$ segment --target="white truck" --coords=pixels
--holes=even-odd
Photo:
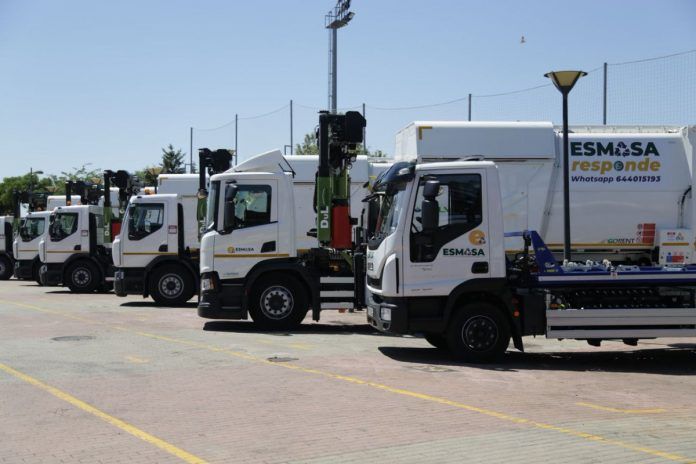
[[[586,340],[592,345],[615,338],[633,346],[641,338],[696,336],[696,268],[693,264],[694,201],[685,202],[694,178],[695,127],[653,129],[635,128],[611,135],[597,128],[576,132],[570,139],[571,185],[571,225],[579,237],[584,232],[598,262],[559,264],[540,235],[530,229],[544,224],[544,220],[518,223],[508,221],[510,185],[506,185],[506,164],[505,152],[494,152],[500,161],[452,161],[453,155],[439,162],[434,150],[395,164],[376,188],[382,206],[367,248],[367,321],[379,330],[399,334],[422,333],[433,346],[447,348],[469,361],[490,361],[502,355],[512,337],[515,347],[523,351],[523,335],[544,335],[549,338]],[[611,263],[612,257],[633,257],[633,249],[618,248],[602,237],[625,233],[624,224],[654,224],[649,241],[636,237],[648,260],[656,244],[660,246],[657,266]],[[551,220],[547,235],[561,241],[552,215],[561,215],[560,201],[554,198],[534,203],[527,194],[520,196],[531,205],[528,215],[550,202]],[[489,154],[496,141],[486,144],[482,136],[479,146],[465,146],[457,156]],[[531,193],[533,184],[545,184],[544,178],[527,175],[515,183]],[[508,137],[498,133],[499,143],[529,140],[522,131],[510,130]],[[435,129],[423,128],[421,141],[434,134]],[[519,251],[512,260],[509,255],[512,240]],[[542,172],[543,162],[530,161],[541,166],[529,172]],[[574,243],[577,252],[590,247]],[[522,129],[524,125],[509,124],[510,129]],[[656,233],[663,238],[653,243]]]
[[[693,128],[674,126],[579,126],[569,128],[570,196],[572,215],[572,249],[574,257],[586,259],[610,257],[614,261],[646,265],[660,260],[659,251],[665,251],[663,261],[669,255],[673,263],[694,259],[693,247],[674,246],[671,230],[681,229],[691,221],[692,185],[691,167],[694,156]],[[395,161],[409,161],[417,159],[419,163],[451,161],[472,157],[493,161],[497,164],[501,182],[503,217],[506,230],[536,230],[553,251],[563,251],[562,192],[562,133],[550,123],[503,122],[417,121],[402,129],[396,136]],[[507,249],[512,252],[519,251],[519,240],[507,239]],[[695,241],[691,232],[681,243]]]
[[[113,255],[115,269],[114,278],[114,288],[116,295],[121,297],[131,294],[139,294],[145,297],[151,296],[158,305],[176,306],[184,304],[197,293],[199,285],[199,268],[200,226],[205,213],[205,200],[202,195],[206,188],[207,177],[211,174],[229,169],[232,155],[231,151],[223,149],[213,151],[204,148],[199,150],[199,174],[167,174],[158,176],[157,193],[152,195],[137,195],[131,199],[124,226],[114,242]]]
[[[317,243],[316,235],[308,237],[308,232],[317,226],[317,214],[314,210],[318,156],[284,156],[277,150],[253,157],[224,173],[212,176],[205,233],[201,242],[201,294],[198,310],[200,317],[216,319],[247,319],[249,314],[257,325],[273,329],[293,327],[301,322],[310,306],[317,320],[321,309],[353,308],[355,302],[354,279],[346,254],[338,251],[327,256],[313,254]],[[350,204],[350,217],[357,218],[361,216],[363,204],[359,201],[369,193],[368,185],[392,164],[388,161],[358,156],[353,161],[347,188],[351,197],[358,199]]]
[[[39,243],[48,235],[48,223],[51,212],[57,207],[66,205],[65,196],[55,195],[47,196],[45,211],[30,211],[21,220],[18,233],[13,242],[14,271],[14,275],[17,279],[24,280],[33,280],[41,285],[39,273],[41,265],[39,257]],[[75,196],[74,201],[80,203],[80,198]]]

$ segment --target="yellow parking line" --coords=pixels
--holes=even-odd
[[[43,382],[4,364],[0,363],[0,370],[40,389],[45,391],[58,398],[88,413],[93,415],[114,426],[146,442],[151,444],[188,463],[193,464],[204,464],[206,461],[136,427],[122,420],[112,416],[85,402],[55,387],[49,385]]]
[[[364,386],[395,394],[449,406],[495,418],[503,421],[527,426],[538,429],[554,431],[565,435],[605,444],[645,454],[675,462],[691,464],[696,464],[696,460],[674,453],[664,451],[649,447],[613,439],[596,434],[587,433],[574,429],[536,421],[439,397],[404,389],[394,387],[358,378],[305,367],[290,363],[278,363],[240,351],[234,351],[199,342],[132,330],[121,326],[110,326],[111,328],[145,337],[226,354],[233,357],[257,363],[275,366]],[[2,302],[16,305],[43,312],[47,312],[58,315],[72,316],[58,311],[7,301]],[[88,322],[98,324],[104,324],[97,320]]]
[[[274,346],[289,347],[301,350],[309,350],[313,349],[313,346],[308,344],[302,343],[283,343],[272,340],[257,338],[255,341],[262,344]]]
[[[591,403],[583,402],[579,402],[575,404],[581,406],[599,410],[618,413],[631,414],[654,414],[666,412],[666,410],[658,408],[650,409],[625,409],[609,407],[598,405]]]
[[[126,359],[131,362],[134,363],[140,364],[149,362],[149,360],[141,358],[134,356],[126,356]]]

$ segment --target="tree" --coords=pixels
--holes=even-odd
[[[166,148],[162,148],[162,152],[161,173],[176,174],[186,173],[184,158],[184,153],[179,149],[175,150],[172,144],[169,144]]]
[[[302,144],[296,144],[295,151],[296,155],[319,155],[319,149],[317,141],[316,133],[309,133],[304,135],[304,140]]]
[[[59,193],[55,187],[55,176],[52,178],[40,178],[35,174],[26,174],[22,176],[6,177],[0,183],[0,214],[12,214],[14,210],[13,195],[14,190],[22,192],[28,191],[31,185],[33,192],[38,192]]]
[[[103,183],[103,171],[100,169],[96,169],[88,170],[86,164],[83,164],[80,168],[74,167],[68,172],[63,171],[60,176],[50,176],[60,183],[62,187],[66,181],[82,181],[86,183],[97,184]]]
[[[163,168],[160,166],[150,166],[135,172],[135,174],[141,181],[143,186],[157,186],[157,176],[163,172]]]

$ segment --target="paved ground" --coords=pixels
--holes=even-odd
[[[528,339],[528,354],[509,353],[504,364],[483,366],[461,365],[417,338],[386,337],[373,332],[364,322],[364,313],[326,313],[321,324],[310,323],[295,333],[258,333],[247,323],[205,321],[197,317],[194,308],[158,308],[139,298],[120,299],[112,295],[73,295],[61,289],[42,288],[28,282],[0,282],[0,463],[78,462],[131,463],[170,462],[310,463],[577,462],[696,462],[696,343],[692,340],[650,340],[634,348],[607,342],[599,349],[577,342]]]

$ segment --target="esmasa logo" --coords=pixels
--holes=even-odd
[[[443,256],[485,256],[484,250],[479,248],[443,248]]]
[[[571,156],[573,156],[571,171],[576,172],[597,172],[601,175],[609,173],[628,173],[632,172],[655,173],[660,172],[661,162],[655,158],[661,156],[654,142],[634,142],[627,144],[622,141],[616,143],[612,142],[595,142],[589,141],[587,142],[570,142]],[[614,159],[605,159],[609,157]],[[597,158],[606,158],[601,160]]]

